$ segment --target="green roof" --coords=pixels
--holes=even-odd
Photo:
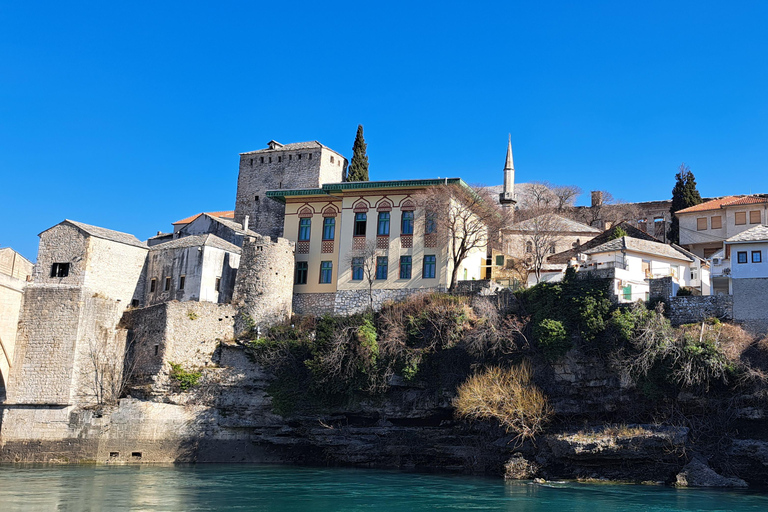
[[[298,196],[330,194],[337,191],[363,189],[394,188],[420,187],[444,185],[459,185],[465,188],[469,188],[468,185],[459,178],[445,178],[441,179],[406,180],[374,181],[346,182],[325,184],[319,189],[303,189],[271,190],[266,192],[266,196],[285,203],[285,197]]]

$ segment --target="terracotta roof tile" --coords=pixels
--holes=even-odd
[[[690,213],[704,211],[721,209],[730,206],[758,204],[768,203],[768,197],[753,195],[747,195],[745,196],[727,196],[715,199],[687,208],[678,211],[677,214],[686,213]]]
[[[202,212],[178,221],[172,223],[172,225],[189,224],[197,218],[204,213],[214,217],[229,219],[234,219],[234,211],[221,211],[217,212]]]

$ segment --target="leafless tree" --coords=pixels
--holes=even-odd
[[[368,284],[369,306],[370,310],[373,311],[373,286],[376,279],[377,263],[377,259],[382,253],[377,248],[376,242],[372,240],[366,240],[363,247],[351,250],[345,261],[347,265],[351,267],[353,274],[356,268],[362,274],[362,278]]]
[[[89,365],[82,367],[81,371],[85,385],[82,393],[84,397],[94,400],[97,405],[115,404],[126,388],[139,362],[133,353],[134,338],[130,335],[124,344],[119,343],[114,337],[105,335],[100,337],[93,337],[88,340],[88,344],[86,348]]]
[[[639,216],[639,209],[636,205],[615,199],[609,191],[593,191],[592,202],[591,207],[579,209],[571,216],[576,220],[601,229],[607,229],[624,221],[635,222]]]
[[[576,200],[582,191],[579,187],[572,185],[555,185],[545,181],[541,182],[534,182],[527,184],[522,188],[517,206],[518,210],[516,215],[518,221],[526,220],[540,214],[542,211],[549,211],[561,214],[568,213],[574,206]]]
[[[450,184],[429,188],[418,199],[425,211],[425,237],[431,234],[435,236],[438,247],[446,247],[453,267],[449,282],[449,290],[454,290],[458,280],[459,265],[474,251],[485,250],[500,244],[500,230],[511,221],[511,211],[498,206],[488,190],[482,187],[468,187],[461,185]]]
[[[565,228],[562,224],[562,218],[548,211],[544,211],[540,214],[522,223],[521,228],[522,239],[525,245],[525,260],[528,265],[529,271],[534,273],[537,283],[540,282],[542,270],[548,256],[553,253],[553,249],[562,238]]]

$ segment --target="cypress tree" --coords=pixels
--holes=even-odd
[[[365,142],[363,135],[363,125],[358,125],[357,132],[353,147],[353,154],[347,179],[347,181],[369,181],[368,168],[368,158],[366,153],[367,145]]]
[[[675,214],[678,211],[702,203],[703,201],[696,187],[695,177],[688,166],[682,163],[675,177],[676,181],[675,185],[672,190],[672,203],[670,209],[672,215],[672,219],[668,233],[668,238],[670,242],[679,243],[679,220]]]

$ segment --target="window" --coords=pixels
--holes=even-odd
[[[171,277],[167,277],[166,276],[165,281],[164,291],[169,291],[171,288]]]
[[[355,215],[354,232],[354,236],[366,236],[367,213],[356,213]]]
[[[760,224],[761,222],[761,213],[758,209],[757,211],[750,211],[749,214],[749,220],[750,224]]]
[[[412,271],[412,256],[400,256],[400,273],[399,275],[400,279],[411,279]]]
[[[183,274],[179,279],[179,290],[184,290],[185,284],[185,277]]]
[[[746,212],[736,212],[735,215],[735,224],[738,225],[742,225],[746,224]]]
[[[504,266],[504,255],[497,255],[496,258],[496,266]]]
[[[251,166],[253,166],[253,158],[251,158],[249,164]]]
[[[330,163],[334,163],[334,157],[332,156],[330,156]]]
[[[332,261],[321,261],[320,278],[320,284],[328,284],[332,282]]]
[[[413,225],[414,215],[412,211],[402,211],[401,226],[401,234],[408,235],[413,235]]]
[[[436,232],[437,228],[437,217],[436,212],[432,211],[427,211],[425,217],[425,234],[431,234]]]
[[[747,263],[747,252],[745,251],[743,252],[738,252],[737,255],[737,261],[740,265],[741,264]]]
[[[260,163],[262,163],[263,165],[264,161],[264,157],[260,157]]]
[[[718,229],[722,228],[722,216],[715,216],[711,217],[711,229]]]
[[[428,279],[435,278],[436,272],[436,255],[428,255],[424,256],[423,265],[423,278]]]
[[[353,257],[351,263],[352,271],[352,275],[351,279],[357,281],[362,281],[364,276],[363,261],[363,257]]]
[[[757,250],[759,251],[752,251],[751,254],[751,259],[752,263],[761,263],[762,259],[761,258],[761,251]]]
[[[702,230],[706,230],[707,228],[707,218],[697,218],[697,230],[701,231]]]
[[[215,283],[215,291],[218,292],[220,291],[221,278],[219,277],[217,277]]]
[[[527,241],[525,245],[525,252],[528,253],[532,253],[533,251],[533,245],[531,241]]]
[[[386,280],[388,275],[388,258],[385,256],[378,256],[376,262],[376,280]]]
[[[151,293],[155,292],[156,288],[156,278],[152,278],[150,282],[150,293]]]
[[[69,273],[70,263],[53,263],[51,269],[50,277],[59,277],[57,278],[67,277]]]
[[[552,244],[549,249],[549,251],[551,254],[555,254],[556,252],[556,248],[555,244]]]
[[[377,235],[382,236],[389,236],[390,228],[390,212],[378,212],[378,222]]]
[[[299,261],[301,262],[296,262],[295,273],[295,284],[300,285],[307,284],[308,266],[308,262],[304,261]]]
[[[323,223],[323,240],[334,240],[335,232],[335,218],[331,217],[325,217]]]
[[[310,239],[311,223],[311,219],[307,218],[300,219],[299,228],[298,241],[309,241]]]

